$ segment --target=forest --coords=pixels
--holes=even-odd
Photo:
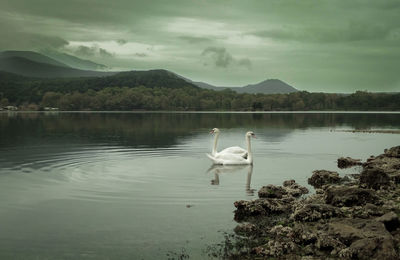
[[[165,71],[153,71],[149,74],[140,74],[126,73],[109,77],[89,79],[63,79],[41,80],[22,77],[14,74],[1,73],[0,88],[0,108],[9,105],[17,106],[21,110],[42,110],[47,107],[57,108],[66,111],[89,110],[125,111],[146,110],[152,111],[165,110],[190,111],[293,111],[334,110],[387,111],[400,111],[400,93],[375,93],[360,91],[350,94],[320,93],[311,93],[303,91],[287,94],[240,94],[228,89],[221,91],[203,89],[193,85]]]

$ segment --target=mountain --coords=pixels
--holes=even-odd
[[[284,82],[278,79],[267,79],[267,80],[260,82],[260,83],[247,85],[243,87],[239,88],[231,88],[231,89],[236,91],[239,93],[252,93],[273,94],[277,94],[290,93],[297,92],[298,90]]]
[[[27,77],[2,71],[0,67],[0,92],[12,102],[19,103],[28,100],[35,102],[39,102],[41,100],[43,93],[50,92],[60,92],[64,93],[83,92],[90,90],[98,91],[105,88],[120,87],[124,87],[133,88],[143,86],[150,88],[164,88],[175,89],[198,90],[199,88],[177,76],[173,73],[166,70],[132,71],[117,73],[113,75],[101,77],[63,78],[49,78]]]
[[[16,57],[24,58],[35,62],[48,64],[56,66],[65,67],[69,67],[67,65],[56,60],[36,52],[30,51],[2,51],[4,52],[0,52],[0,59]]]
[[[17,74],[30,77],[49,78],[60,78],[83,77],[100,77],[112,75],[117,72],[101,72],[97,71],[81,70],[68,67],[61,65],[54,65],[54,62],[49,58],[52,63],[48,63],[47,57],[42,54],[42,57],[34,55],[35,60],[19,56],[3,55],[5,56],[0,56],[0,70]],[[46,61],[44,62],[38,62],[38,60]]]
[[[82,70],[105,70],[109,68],[105,65],[96,63],[92,61],[79,58],[68,54],[55,51],[47,50],[46,50],[41,53],[43,54],[54,59],[59,61],[73,68],[81,69]]]
[[[239,93],[247,93],[254,94],[258,93],[265,94],[281,94],[297,92],[298,90],[284,82],[280,80],[276,79],[268,79],[256,84],[252,84],[241,87],[220,87],[214,86],[210,84],[202,82],[191,82],[201,88],[214,90],[219,91],[226,89],[230,89]]]

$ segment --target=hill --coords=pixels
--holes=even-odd
[[[9,50],[11,51],[6,51],[0,52],[0,59],[7,58],[18,57],[27,59],[32,61],[35,62],[48,64],[56,66],[65,67],[69,67],[69,66],[65,64],[47,56],[31,51],[15,51]]]
[[[49,64],[49,60],[45,59],[46,56],[39,57],[40,59],[32,59],[19,56],[12,56],[7,55],[0,57],[0,70],[21,75],[30,77],[49,78],[60,78],[83,77],[102,77],[112,75],[116,72],[101,72],[97,71],[81,70],[68,67],[65,65],[54,65],[51,59]],[[37,62],[41,59],[43,62]]]
[[[297,92],[298,90],[284,82],[278,79],[269,79],[256,84],[252,84],[239,88],[231,88],[231,89],[236,91],[239,93],[252,93],[273,94],[281,94]]]
[[[105,70],[109,68],[105,65],[96,63],[92,61],[83,59],[64,53],[48,50],[41,52],[45,55],[63,63],[73,68],[75,68],[83,70]]]
[[[257,93],[264,94],[285,94],[289,93],[298,92],[298,90],[284,82],[280,80],[276,79],[269,79],[256,84],[252,84],[241,87],[220,87],[214,86],[210,84],[202,82],[191,82],[201,88],[219,91],[226,89],[230,89],[238,93],[242,93],[257,94]]]
[[[106,88],[119,87],[135,88],[141,86],[143,86],[151,89],[155,88],[178,89],[184,88],[199,89],[198,87],[178,77],[174,73],[164,70],[151,70],[147,71],[137,71],[121,72],[114,75],[101,77],[79,78],[47,78],[27,77],[8,72],[0,71],[0,92],[3,96],[8,98],[10,102],[20,103],[25,101],[36,102],[40,101],[44,93],[49,92],[71,93],[76,91],[81,92],[85,92],[89,90],[98,91]]]

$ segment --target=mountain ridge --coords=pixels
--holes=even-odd
[[[97,77],[105,77],[122,73],[119,77],[122,75],[134,75],[129,73],[133,71],[108,72],[93,70],[85,70],[81,68],[103,68],[107,66],[95,63],[91,61],[82,59],[68,54],[53,51],[47,51],[51,57],[44,54],[31,51],[4,51],[0,53],[0,70],[13,73],[24,76],[39,78],[79,78],[84,77],[88,78]],[[178,74],[167,70],[158,69],[160,70],[147,70],[148,74],[142,75],[152,75],[158,77],[162,77],[160,73],[154,73],[154,71],[162,71],[169,72],[162,75],[166,76],[170,73],[195,86],[205,89],[210,89],[218,91],[229,89],[238,93],[260,94],[281,94],[297,92],[298,90],[286,83],[278,79],[268,79],[261,82],[240,87],[217,87],[205,82],[193,81]],[[178,83],[167,76],[165,81],[175,86]],[[134,77],[136,81],[139,74],[146,71],[142,71],[132,70],[137,72]],[[156,81],[162,80],[157,77]],[[61,61],[67,61],[65,64]]]

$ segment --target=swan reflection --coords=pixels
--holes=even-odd
[[[220,181],[219,176],[221,174],[226,174],[238,172],[242,172],[246,170],[247,170],[246,183],[245,188],[247,195],[251,196],[254,195],[254,191],[256,190],[251,188],[251,179],[253,171],[253,165],[213,165],[208,169],[207,173],[212,172],[214,173],[214,179],[211,180],[211,185],[219,185]]]

